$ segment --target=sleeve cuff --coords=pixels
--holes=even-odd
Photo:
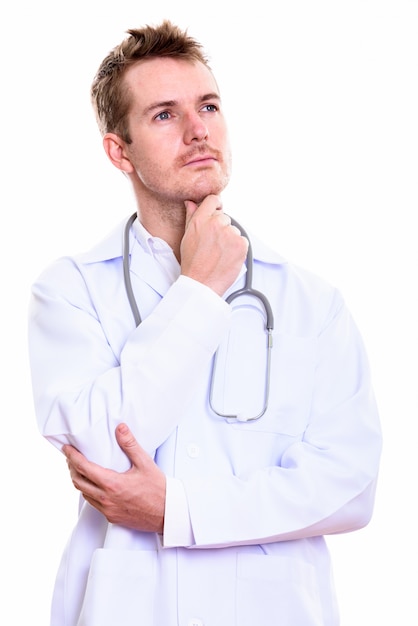
[[[166,494],[165,513],[164,530],[162,540],[163,547],[167,548],[174,547],[188,547],[194,544],[194,540],[186,494],[182,481],[178,479],[166,476]]]

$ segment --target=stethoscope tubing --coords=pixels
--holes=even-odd
[[[252,287],[253,273],[253,265],[254,265],[252,248],[250,239],[244,228],[235,220],[231,218],[231,224],[240,230],[241,235],[248,239],[248,247],[246,263],[246,274],[244,287],[233,292],[225,299],[228,304],[240,296],[250,296],[256,298],[263,306],[266,317],[267,347],[266,360],[266,378],[263,409],[256,416],[250,417],[243,415],[224,414],[215,409],[212,402],[214,374],[216,367],[217,353],[215,354],[213,362],[210,384],[209,403],[212,410],[217,416],[225,418],[226,420],[251,421],[256,420],[263,416],[267,409],[270,386],[271,350],[273,344],[272,339],[272,333],[274,326],[274,319],[271,306],[266,296],[261,292]],[[129,260],[129,243],[130,229],[137,216],[136,212],[129,217],[125,226],[123,240],[123,272],[126,291],[131,310],[137,327],[141,324],[141,317],[133,291],[130,275]]]
[[[123,250],[123,269],[124,281],[127,295],[136,326],[138,327],[142,321],[133,291],[130,275],[129,260],[129,239],[130,229],[137,216],[135,212],[128,219],[124,229]]]
[[[231,218],[231,224],[238,228],[242,234],[249,242],[246,263],[247,268],[244,287],[232,293],[226,298],[226,302],[230,303],[236,298],[243,295],[250,295],[260,299],[263,304],[266,314],[266,328],[271,331],[274,329],[274,316],[269,302],[265,295],[252,287],[253,273],[253,253],[250,238],[245,230],[235,219]],[[129,262],[129,236],[131,227],[137,217],[137,213],[133,213],[129,218],[125,226],[124,232],[123,251],[123,269],[124,279],[127,295],[134,318],[136,326],[139,326],[142,320],[139,311],[134,295],[130,277]]]

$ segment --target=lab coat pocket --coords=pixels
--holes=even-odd
[[[118,624],[125,626],[138,626],[138,624],[152,624],[155,592],[156,564],[156,555],[153,551],[97,549],[93,555],[83,605],[77,626],[114,626]]]
[[[237,583],[237,625],[242,626],[253,626],[263,624],[271,626],[323,626],[324,621],[322,614],[319,591],[313,566],[303,560],[286,557],[243,553],[238,556]]]

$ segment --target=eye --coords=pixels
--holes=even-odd
[[[209,112],[214,112],[218,111],[218,106],[214,104],[206,104],[208,105],[204,105],[203,110],[207,110]]]
[[[162,111],[162,112],[158,114],[155,118],[157,120],[166,120],[170,118],[170,113],[167,111]]]

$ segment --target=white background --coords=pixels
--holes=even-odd
[[[32,403],[26,344],[26,323],[30,284],[47,263],[59,256],[88,248],[135,207],[126,182],[105,158],[89,101],[89,86],[100,61],[130,28],[170,18],[204,43],[223,94],[235,158],[233,179],[225,197],[225,208],[291,260],[318,273],[340,288],[361,330],[368,349],[385,437],[384,452],[374,518],[366,530],[330,539],[343,626],[368,626],[382,624],[417,625],[417,475],[414,437],[417,419],[417,263],[418,67],[418,3],[413,0],[285,1],[227,2],[102,0],[24,1],[0,9],[1,76],[1,288],[2,374],[1,535],[0,565],[2,572],[0,624],[47,626],[52,585],[62,549],[75,520],[77,499],[61,456],[38,434]]]

